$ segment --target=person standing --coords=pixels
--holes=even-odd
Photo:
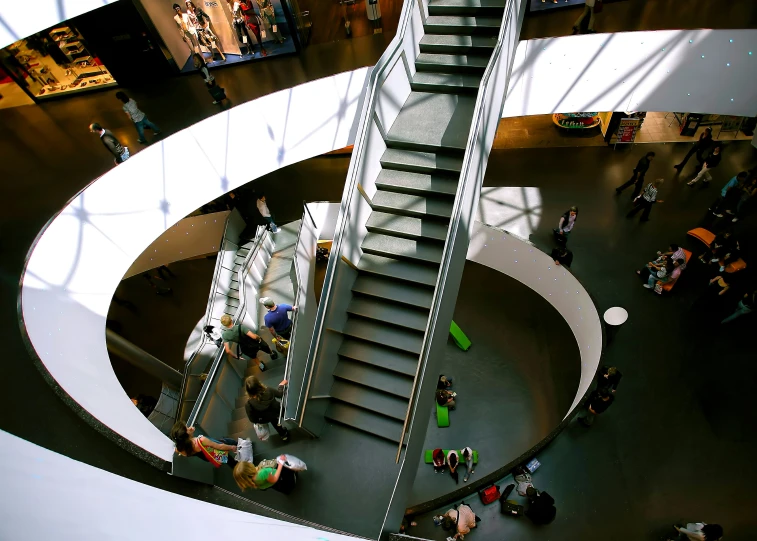
[[[289,317],[288,312],[294,312],[298,307],[287,304],[276,304],[270,297],[262,297],[259,301],[268,311],[264,317],[264,321],[265,325],[269,330],[274,338],[282,338],[288,340],[290,339],[293,326],[292,321]]]
[[[656,203],[662,203],[664,200],[658,200],[657,197],[658,190],[664,181],[664,179],[657,179],[648,184],[641,195],[637,196],[634,201],[634,207],[626,216],[627,218],[631,218],[643,208],[643,212],[640,221],[644,222],[648,221],[652,206]]]
[[[736,205],[735,213],[732,222],[737,222],[743,215],[743,205],[753,197],[757,191],[757,178],[751,178],[744,185],[740,199]]]
[[[704,162],[704,154],[711,146],[713,142],[712,134],[712,130],[710,127],[706,127],[697,140],[690,149],[682,161],[673,167],[680,172],[683,169],[691,156],[696,153],[697,159],[700,164]]]
[[[622,374],[617,367],[604,365],[601,369],[597,382],[597,389],[603,388],[607,389],[614,394],[617,390],[619,383],[622,378]]]
[[[614,401],[614,397],[611,391],[606,388],[600,388],[593,391],[590,396],[585,408],[579,415],[579,422],[586,427],[592,426],[596,416],[603,413],[611,406]]]
[[[757,290],[756,290],[750,294],[748,293],[744,294],[743,298],[739,300],[735,311],[730,315],[721,321],[722,324],[728,323],[743,315],[749,314],[754,310],[757,299]]]
[[[748,172],[742,171],[728,181],[723,187],[718,197],[709,208],[710,211],[717,216],[719,213],[720,208],[723,204],[729,190],[745,183],[748,177]],[[741,197],[741,193],[739,193],[739,200]]]
[[[692,180],[687,183],[687,185],[692,186],[704,177],[704,182],[707,186],[712,179],[710,171],[719,165],[722,158],[721,147],[718,145],[713,148],[713,152],[705,159],[701,171]]]
[[[118,91],[115,96],[124,104],[122,108],[129,118],[134,124],[138,134],[138,142],[142,144],[148,144],[145,138],[144,129],[148,128],[152,130],[154,136],[158,136],[161,132],[160,128],[149,120],[144,112],[139,109],[135,100],[131,99],[123,92]]]
[[[588,27],[588,33],[595,33],[594,26],[596,14],[601,8],[601,0],[585,0],[585,4],[583,12],[575,22],[573,26],[572,33],[574,35],[579,33],[584,19],[588,16],[590,16]]]
[[[115,157],[114,161],[116,165],[125,162],[130,156],[128,147],[124,147],[117,139],[110,130],[104,129],[99,123],[93,123],[89,126],[91,133],[97,133],[106,149]]]
[[[278,228],[274,222],[270,211],[268,207],[265,194],[261,193],[258,198],[256,203],[258,210],[271,232],[275,234],[278,233]]]
[[[289,440],[289,432],[285,427],[280,424],[280,404],[276,399],[281,399],[283,396],[283,391],[288,382],[287,380],[282,380],[277,389],[271,389],[258,380],[255,376],[249,376],[245,381],[245,389],[248,399],[245,405],[245,411],[250,422],[254,424],[272,424],[283,441]]]
[[[261,372],[265,370],[265,364],[257,359],[257,354],[260,349],[265,353],[269,354],[272,360],[278,359],[278,354],[270,348],[266,342],[261,337],[254,333],[248,328],[240,324],[234,325],[231,316],[224,314],[220,320],[221,324],[224,328],[222,331],[222,337],[226,353],[237,359],[241,359],[243,354],[256,361],[257,365]],[[230,344],[236,344],[236,351],[232,351]]]
[[[655,155],[655,152],[649,152],[638,161],[636,166],[633,171],[631,178],[625,183],[615,189],[616,193],[619,194],[625,189],[633,184],[635,185],[631,198],[633,201],[639,194],[641,192],[645,175],[648,170]]]
[[[567,243],[568,237],[572,231],[577,220],[578,207],[572,206],[569,210],[562,215],[558,224],[558,228],[552,229],[556,240],[563,245]]]

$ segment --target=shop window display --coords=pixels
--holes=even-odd
[[[140,0],[161,36],[181,71],[194,71],[197,63],[193,59],[194,53],[202,56],[208,68],[277,54],[295,52],[295,46],[289,35],[287,19],[282,4],[278,0]]]
[[[71,25],[65,25],[35,34],[12,44],[5,49],[4,64],[12,64],[13,71],[34,97],[42,98],[96,88],[113,86],[117,84],[113,77],[97,56],[90,51],[83,36]]]

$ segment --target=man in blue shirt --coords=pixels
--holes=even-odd
[[[264,318],[265,325],[274,337],[280,337],[289,340],[291,336],[292,328],[292,321],[289,319],[288,312],[296,310],[296,306],[285,304],[276,304],[271,298],[263,297],[259,300],[268,311]]]
[[[721,206],[725,201],[726,195],[728,191],[737,186],[742,185],[746,182],[748,175],[748,171],[742,171],[728,181],[721,191],[720,195],[716,201],[711,205],[709,209],[715,216],[722,217]]]

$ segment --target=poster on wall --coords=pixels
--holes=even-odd
[[[204,67],[212,67],[280,54],[295,52],[295,47],[290,35],[284,8],[278,0],[139,0],[155,26],[181,71],[193,71]]]
[[[634,142],[637,133],[641,124],[641,120],[632,118],[620,119],[620,124],[617,133],[617,143],[625,143]]]

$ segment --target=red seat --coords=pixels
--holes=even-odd
[[[691,236],[704,243],[708,247],[710,247],[716,235],[713,233],[703,228],[697,228],[690,230],[687,234]]]

